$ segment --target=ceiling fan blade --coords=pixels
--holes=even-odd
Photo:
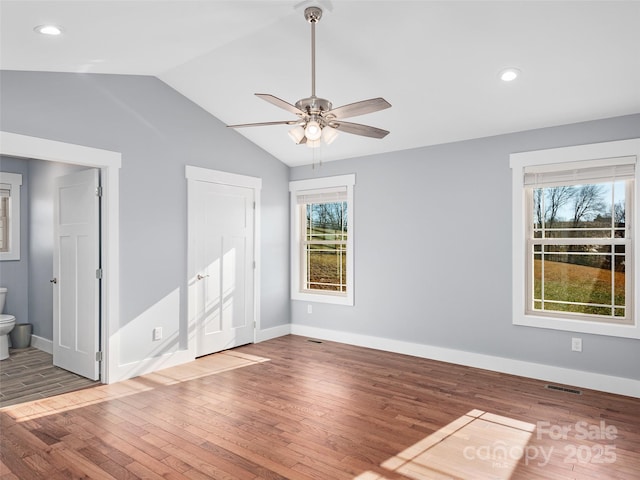
[[[352,117],[379,111],[391,107],[391,105],[385,99],[378,97],[349,104],[335,108],[325,113],[325,115],[332,115],[339,119]]]
[[[258,126],[281,125],[295,125],[301,122],[298,120],[290,120],[286,121],[263,122],[255,123],[239,124],[231,125],[227,125],[228,128],[236,128],[251,127]]]
[[[302,116],[306,115],[306,113],[293,105],[279,98],[269,94],[262,94],[256,93],[255,95],[264,100],[274,105],[290,112],[296,115]]]
[[[331,121],[330,125],[340,131],[352,134],[364,136],[374,138],[380,139],[385,137],[390,132],[379,128],[365,125],[348,122],[338,121]]]

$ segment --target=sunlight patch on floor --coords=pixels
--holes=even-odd
[[[163,385],[171,385],[179,382],[191,380],[226,371],[268,361],[269,359],[230,350],[202,357],[194,361],[187,364],[172,367],[145,375],[140,378],[148,379]]]
[[[535,425],[506,417],[474,409],[382,463],[380,467],[413,480],[464,478],[477,478],[501,480],[509,479],[518,463],[526,451],[526,447],[535,429]],[[369,471],[358,476],[353,480],[386,480],[385,476]]]
[[[59,413],[150,390],[159,386],[173,385],[179,383],[221,373],[231,370],[269,361],[269,359],[231,350],[202,357],[188,363],[108,385],[101,385],[56,396],[5,407],[0,410],[19,422],[35,419],[55,413]]]

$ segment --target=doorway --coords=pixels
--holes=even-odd
[[[189,347],[197,357],[228,349],[255,341],[255,332],[258,321],[257,295],[258,289],[257,236],[259,220],[259,197],[261,182],[258,178],[232,174],[194,167],[187,167],[188,191],[189,325],[194,334]]]
[[[11,349],[11,355],[1,366],[4,379],[0,386],[0,402],[2,406],[50,396],[94,385],[100,376],[95,353],[98,349],[100,280],[96,278],[96,268],[99,264],[99,206],[96,194],[99,172],[97,168],[31,159],[2,156],[3,170],[20,172],[24,180],[17,199],[23,212],[20,218],[19,258],[11,262],[0,264],[3,280],[3,286],[7,286],[12,299],[11,314],[15,314],[17,324],[30,322],[34,327],[30,348]]]
[[[125,378],[128,372],[118,364],[120,345],[118,332],[119,290],[119,172],[121,165],[121,153],[115,152],[7,132],[0,131],[0,154],[14,157],[32,159],[98,168],[102,179],[101,255],[102,259],[102,279],[101,286],[102,300],[100,307],[102,322],[100,331],[102,358],[100,365],[100,378],[102,383],[112,383]]]

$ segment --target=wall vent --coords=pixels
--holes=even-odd
[[[551,390],[560,391],[573,394],[580,395],[582,394],[582,391],[575,389],[570,388],[561,386],[548,384],[544,387]]]

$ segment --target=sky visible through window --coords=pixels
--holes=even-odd
[[[578,220],[585,221],[594,220],[597,216],[604,217],[608,217],[612,215],[612,206],[619,205],[624,211],[625,201],[625,181],[619,181],[613,182],[579,185],[560,187],[545,187],[543,190],[545,194],[543,200],[545,213],[544,218],[545,222],[571,222],[576,216],[576,202],[586,198],[580,198],[581,189],[585,187],[593,187],[590,192],[591,198],[587,199],[592,203]],[[551,197],[551,192],[563,188],[568,189],[564,197],[553,200]],[[534,208],[538,207],[537,206],[534,199]],[[554,206],[556,207],[556,212],[552,211]],[[537,218],[534,211],[534,221]],[[557,205],[553,205],[554,200]]]

